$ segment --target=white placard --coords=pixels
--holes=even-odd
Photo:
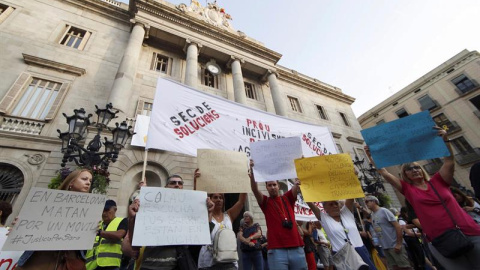
[[[208,222],[208,213],[206,204],[207,192],[176,189],[152,187],[142,187],[140,191],[140,207],[135,220],[135,227],[132,244],[134,246],[158,246],[181,245],[202,245],[211,244],[211,240]]]
[[[301,137],[291,137],[289,138],[284,138],[275,140],[261,141],[250,143],[251,158],[254,160],[254,173],[256,182],[263,182],[275,180],[292,179],[297,177],[294,160],[302,157]]]
[[[134,131],[135,133],[132,137],[131,141],[131,145],[136,146],[145,147],[146,145],[147,140],[148,128],[150,121],[150,117],[145,115],[137,115],[135,125]]]
[[[336,153],[336,146],[328,127],[319,126],[289,119],[242,105],[218,96],[211,95],[159,77],[148,131],[147,148],[152,148],[187,154],[193,156],[197,155],[197,149],[215,149],[230,150],[247,153],[250,157],[250,150],[249,146],[251,142],[283,138],[296,136],[302,138],[302,148],[304,157],[309,157]]]
[[[3,247],[4,251],[45,250],[87,250],[92,248],[106,199],[105,195],[56,190],[34,187],[30,191],[19,214],[17,222],[10,233]]]
[[[23,253],[23,251],[1,251],[0,254],[0,270],[12,270],[16,268],[17,267],[17,263],[20,257]],[[0,249],[2,248],[7,238],[8,229],[5,227],[1,228],[0,229]]]

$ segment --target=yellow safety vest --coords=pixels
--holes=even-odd
[[[119,267],[121,264],[122,255],[121,246],[122,240],[112,240],[98,237],[97,235],[94,245],[92,249],[87,251],[86,258],[86,270],[93,270],[100,266],[104,267],[109,266],[115,266]],[[105,231],[109,231],[114,232],[118,230],[119,225],[124,218],[117,217],[109,223]],[[103,228],[103,222],[99,225]]]

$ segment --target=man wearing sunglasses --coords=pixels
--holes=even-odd
[[[173,270],[180,269],[196,269],[196,264],[198,251],[194,249],[191,253],[190,249],[185,246],[155,246],[143,247],[139,250],[132,249],[131,240],[133,236],[136,214],[140,206],[140,201],[136,198],[129,208],[129,231],[127,237],[122,245],[122,251],[133,258],[138,258],[135,262],[136,266],[135,269],[169,269]],[[183,189],[184,183],[182,177],[178,175],[172,175],[167,178],[165,188]],[[207,207],[209,212],[213,211],[214,205],[212,201],[207,197]],[[137,267],[139,263],[141,267]]]

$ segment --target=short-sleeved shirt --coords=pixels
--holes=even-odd
[[[337,221],[331,217],[326,213],[322,212],[320,213],[321,217],[320,221],[331,243],[333,251],[337,252],[345,245],[347,237],[345,230],[345,228],[348,232],[348,237],[351,243],[355,247],[363,247],[363,242],[360,235],[356,225],[353,213],[345,206],[343,206],[340,211],[340,215],[342,222]]]
[[[394,248],[397,240],[395,227],[390,222],[397,221],[396,217],[392,213],[392,212],[382,207],[377,211],[372,213],[372,218],[373,220],[372,225],[375,232],[378,238],[380,245],[385,249]]]
[[[295,222],[294,207],[296,199],[293,195],[291,190],[282,196],[278,196],[274,198],[263,195],[263,202],[260,206],[265,216],[267,227],[268,249],[274,249],[296,247],[304,246],[304,243],[299,233]],[[292,222],[292,227],[291,229],[283,227],[282,222],[286,220]]]
[[[401,181],[402,188],[402,192],[413,208],[422,226],[423,231],[427,236],[427,240],[431,240],[437,237],[447,230],[455,227],[438,197],[429,184],[427,184],[427,190],[420,189],[404,181]],[[433,185],[443,200],[458,225],[464,234],[474,236],[480,236],[480,227],[473,220],[458,204],[449,188],[449,186],[443,179],[438,172],[430,180]]]

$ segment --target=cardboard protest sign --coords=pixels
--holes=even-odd
[[[211,240],[208,222],[208,213],[206,203],[207,196],[206,192],[198,191],[175,189],[151,187],[142,187],[140,193],[140,207],[135,220],[135,227],[132,244],[134,246],[158,246],[181,245],[204,245],[211,244]]]
[[[19,214],[17,222],[10,233],[3,247],[3,251],[46,250],[58,250],[60,246],[62,250],[87,250],[92,248],[106,199],[105,195],[47,189],[34,187],[30,191]]]
[[[245,154],[246,153],[223,150],[198,149],[197,160],[201,175],[197,180],[196,189],[212,193],[246,193],[251,191],[250,180],[248,175],[249,161]]]
[[[441,137],[435,136],[438,132],[432,128],[436,125],[427,110],[419,113],[390,122],[366,129],[361,131],[363,137],[366,143],[369,147],[377,168],[382,168],[403,163],[449,156],[450,154]]]
[[[197,149],[215,149],[232,150],[245,153],[250,156],[249,142],[268,140],[296,136],[301,138],[303,153],[305,157],[324,155],[336,152],[336,147],[332,135],[327,127],[297,121],[245,106],[218,96],[193,89],[179,83],[159,77],[152,111],[146,147],[187,154],[193,156],[197,155]],[[137,143],[132,138],[132,145],[143,146],[142,142]]]
[[[0,270],[12,270],[16,268],[17,267],[17,263],[20,257],[23,253],[23,251],[0,251],[0,266]],[[1,228],[0,229],[0,250],[3,246],[7,238],[8,229],[5,227]]]
[[[289,138],[285,138],[274,140],[261,141],[250,143],[251,158],[253,159],[255,163],[253,168],[256,182],[263,182],[275,180],[289,179],[296,178],[297,176],[295,168],[294,159],[301,158],[302,154],[301,137],[291,137]]]
[[[333,155],[299,159],[295,160],[295,164],[298,177],[301,181],[302,196],[306,202],[313,202],[326,201],[365,197],[361,187],[360,182],[354,172],[354,166],[349,154],[337,154]]]

